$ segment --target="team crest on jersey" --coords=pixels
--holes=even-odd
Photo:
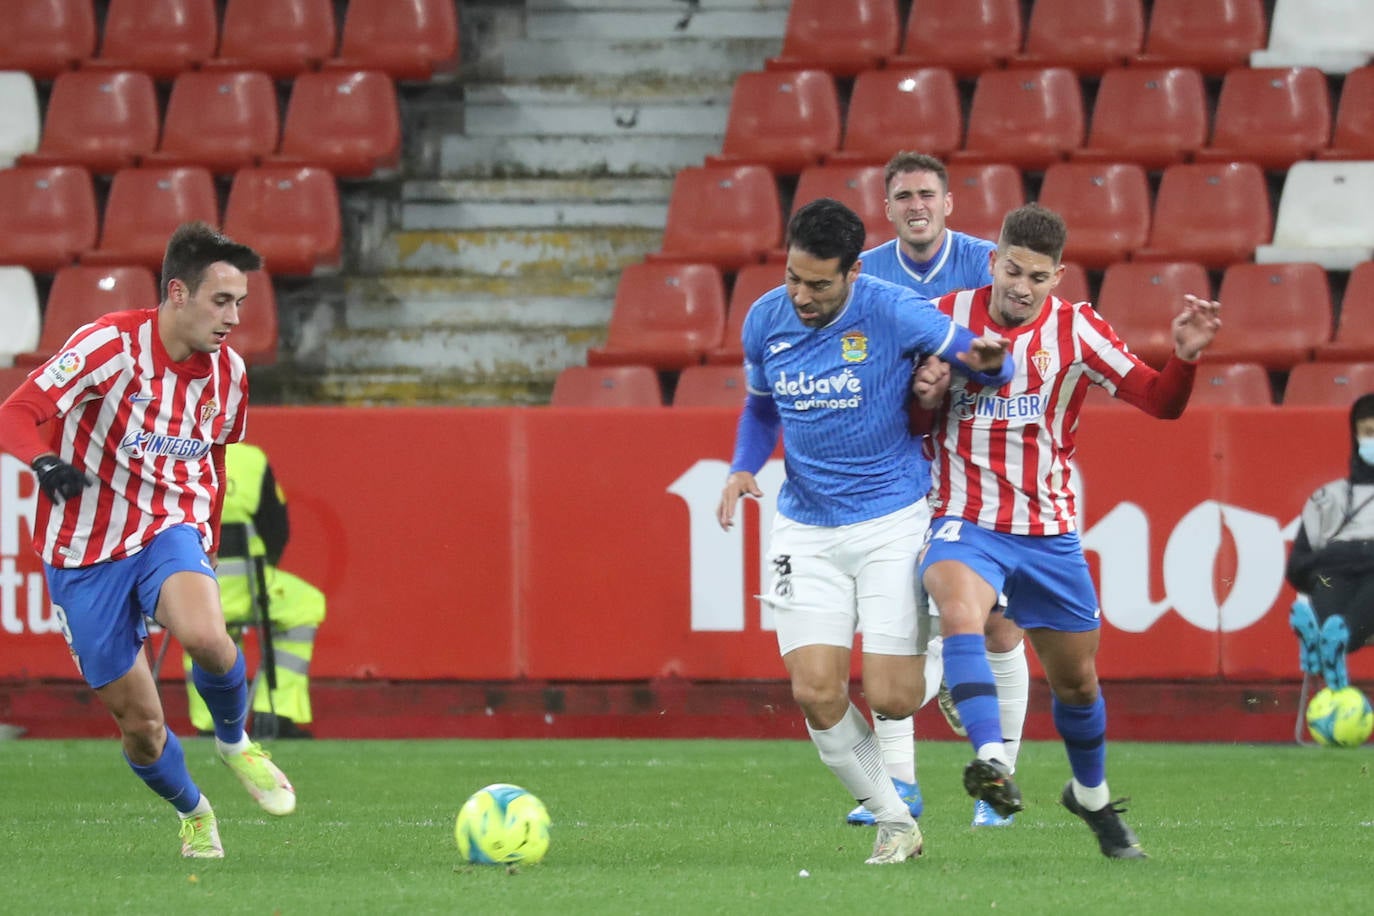
[[[84,356],[76,350],[69,350],[54,359],[47,368],[46,373],[53,382],[60,386],[65,385],[79,374],[84,366]]]
[[[211,399],[203,405],[200,410],[200,424],[208,423],[219,411],[219,405],[215,399]]]
[[[865,334],[860,331],[854,331],[844,335],[841,339],[842,356],[846,362],[861,362],[866,359],[868,348],[868,342]]]
[[[1031,363],[1033,364],[1042,378],[1048,375],[1053,362],[1053,355],[1046,349],[1041,346],[1030,358]]]

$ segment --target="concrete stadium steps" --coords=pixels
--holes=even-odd
[[[497,227],[506,229],[577,228],[639,228],[661,231],[665,223],[671,178],[616,178],[520,179],[471,179],[406,182],[402,189],[400,218],[401,230],[470,230]]]
[[[329,403],[544,403],[559,369],[585,362],[586,350],[603,342],[619,272],[660,247],[674,175],[720,150],[734,80],[779,52],[789,5],[785,0],[529,0],[523,3],[475,1],[465,6],[465,63],[460,95],[433,91],[413,101],[408,161],[428,169],[399,184],[396,196],[358,221],[367,233],[348,266],[347,291],[327,308],[314,306],[295,376],[281,369],[273,381],[287,397]]]
[[[516,176],[675,175],[677,171],[719,151],[724,132],[733,80],[714,74],[710,77],[660,78],[573,78],[533,83],[509,82],[469,85],[465,93],[462,133],[447,132],[438,142],[438,163],[445,177]]]

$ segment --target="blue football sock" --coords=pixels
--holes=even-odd
[[[970,741],[976,750],[990,743],[1000,743],[1002,739],[999,708],[993,676],[987,659],[985,637],[981,634],[957,634],[945,638],[943,642],[943,657],[946,681]]]
[[[198,664],[192,664],[192,680],[198,692],[204,700],[213,718],[215,735],[219,740],[230,744],[237,743],[243,736],[248,713],[248,692],[246,678],[246,666],[243,653],[239,650],[234,664],[229,671],[221,675],[215,675],[205,670]]]
[[[189,814],[197,805],[201,796],[200,790],[192,779],[186,766],[183,749],[174,732],[168,727],[166,731],[166,742],[162,753],[156,761],[146,766],[136,764],[126,759],[134,773],[157,794],[169,802],[182,814]]]
[[[1105,781],[1106,745],[1106,714],[1104,698],[1100,692],[1092,704],[1081,706],[1064,704],[1056,698],[1052,698],[1052,711],[1054,724],[1065,745],[1071,769],[1076,780],[1084,787],[1097,787]]]

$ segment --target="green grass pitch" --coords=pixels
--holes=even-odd
[[[1367,912],[1371,906],[1370,860],[1374,845],[1374,753],[1275,746],[1114,743],[1108,761],[1114,795],[1132,795],[1127,816],[1151,859],[1122,863],[1102,858],[1088,829],[1056,803],[1068,770],[1061,745],[1037,742],[1024,748],[1018,778],[1029,806],[1009,829],[974,831],[959,775],[970,753],[963,742],[929,741],[918,748],[927,854],[901,866],[864,866],[874,833],[842,823],[851,803],[808,743],[793,741],[639,741],[587,740],[277,742],[274,755],[299,790],[298,812],[282,820],[262,814],[200,739],[184,742],[193,772],[217,810],[227,858],[221,862],[180,859],[175,814],[127,771],[115,740],[0,742],[0,910],[10,913],[398,914],[841,913],[1227,913]],[[452,832],[455,813],[469,792],[494,781],[522,784],[545,800],[553,820],[551,849],[545,863],[513,869],[459,864]]]

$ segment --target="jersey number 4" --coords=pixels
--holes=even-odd
[[[933,536],[932,540],[939,540],[951,542],[956,542],[960,540],[962,522],[961,519],[945,523]]]

